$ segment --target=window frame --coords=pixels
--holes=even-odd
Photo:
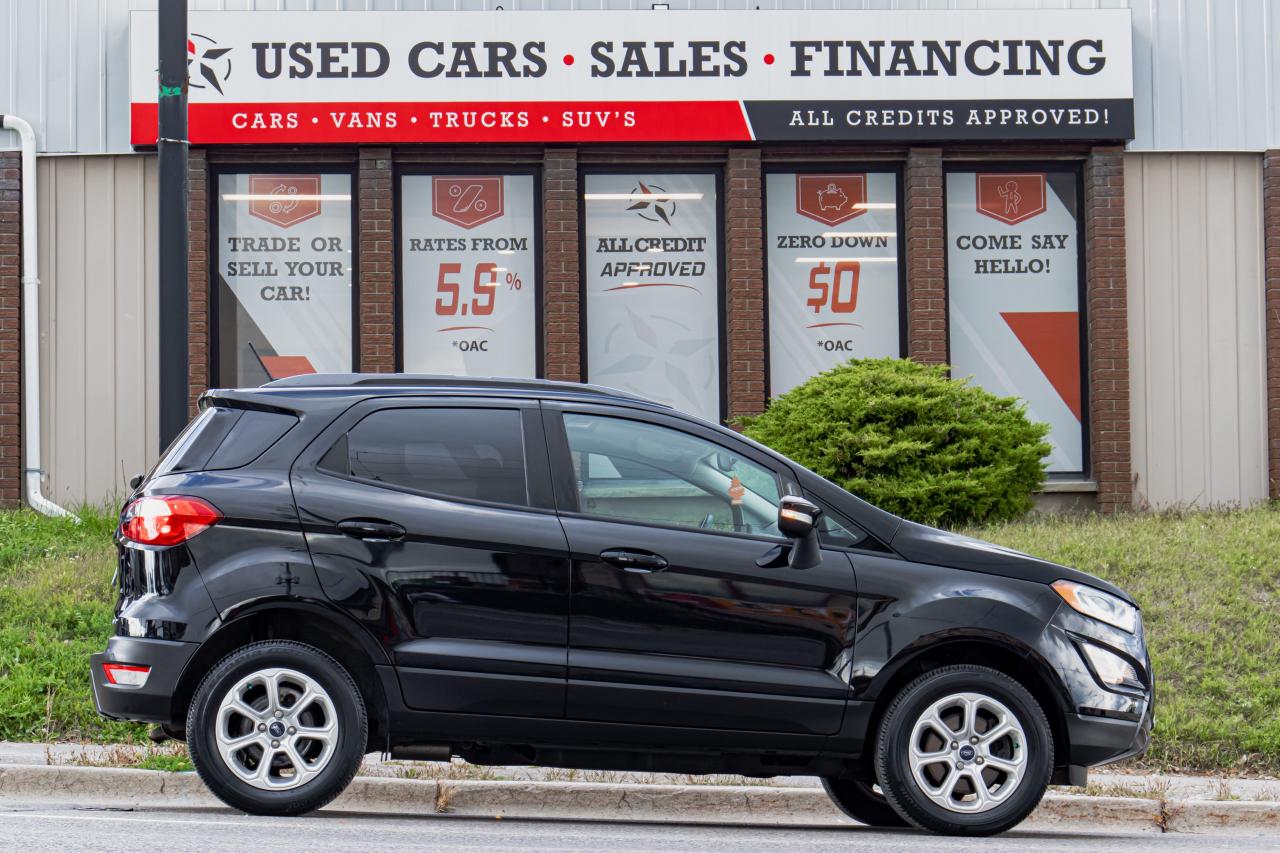
[[[671,163],[633,161],[606,165],[591,164],[578,167],[578,199],[579,287],[579,374],[584,382],[591,382],[588,362],[589,338],[587,207],[582,197],[586,191],[586,179],[592,175],[626,175],[647,172],[658,174],[685,175],[711,175],[714,179],[716,192],[715,227],[717,276],[715,300],[717,319],[718,422],[723,423],[728,415],[728,372],[729,358],[727,333],[727,278],[725,266],[728,239],[725,214],[725,178],[723,166],[680,162]]]
[[[628,420],[672,430],[712,444],[766,469],[778,479],[779,497],[804,494],[791,468],[745,444],[727,441],[727,437],[695,421],[646,409],[586,403],[564,403],[544,401],[542,406],[544,430],[550,459],[557,515],[606,523],[623,524],[699,534],[747,539],[777,544],[788,540],[784,537],[653,522],[601,515],[582,511],[578,506],[575,474],[562,415],[572,414]]]
[[[534,296],[535,378],[543,378],[545,374],[544,301],[545,295],[544,280],[543,169],[535,165],[515,165],[502,163],[491,165],[424,161],[394,164],[392,175],[393,215],[393,299],[394,363],[396,372],[404,372],[404,339],[406,319],[403,307],[404,288],[403,239],[403,177],[408,176],[456,176],[473,175],[532,176],[533,186]]]
[[[555,513],[550,471],[538,401],[521,398],[473,397],[444,397],[398,396],[368,399],[353,406],[337,418],[312,441],[295,462],[295,466],[302,466],[317,476],[450,503],[490,507],[514,511]],[[452,495],[447,493],[417,489],[399,484],[342,474],[319,466],[320,462],[338,440],[346,435],[365,418],[377,412],[395,409],[463,409],[514,410],[519,414],[524,454],[524,464],[527,504],[513,504]]]
[[[817,162],[768,162],[762,168],[761,195],[761,218],[764,339],[764,384],[766,404],[772,400],[771,345],[769,260],[770,253],[768,217],[768,174],[878,173],[894,175],[896,201],[895,222],[897,239],[898,316],[899,358],[908,358],[909,342],[907,283],[907,265],[904,184],[905,163],[898,161],[866,161],[837,160]]]
[[[347,175],[350,188],[351,302],[351,372],[358,372],[360,363],[360,317],[361,295],[360,277],[359,184],[356,165],[235,162],[210,164],[208,174],[209,188],[209,228],[207,241],[208,263],[206,294],[208,302],[208,356],[206,380],[209,387],[239,387],[239,383],[221,382],[221,337],[219,289],[217,285],[220,266],[219,242],[221,234],[220,209],[220,178],[225,175],[296,174]]]
[[[944,161],[942,181],[942,209],[944,236],[943,259],[943,291],[948,365],[952,364],[951,315],[950,243],[951,227],[947,189],[949,175],[957,172],[982,174],[1029,171],[1069,173],[1074,175],[1076,196],[1077,287],[1081,389],[1081,469],[1077,471],[1046,472],[1047,482],[1062,481],[1071,482],[1093,478],[1091,411],[1089,372],[1090,359],[1088,325],[1087,254],[1085,213],[1084,161],[1079,159],[1049,160],[1002,159],[998,160],[966,160]]]

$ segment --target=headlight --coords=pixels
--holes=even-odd
[[[1142,689],[1143,685],[1134,667],[1127,661],[1118,655],[1087,642],[1080,642],[1079,647],[1095,673],[1105,686]]]
[[[1138,609],[1115,596],[1090,586],[1061,579],[1053,582],[1052,587],[1063,599],[1069,605],[1078,612],[1131,633],[1136,631],[1138,616]]]

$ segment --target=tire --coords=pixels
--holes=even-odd
[[[309,812],[328,804],[347,787],[359,767],[366,747],[368,724],[364,701],[352,677],[337,661],[314,647],[291,641],[263,641],[239,649],[217,663],[199,685],[189,707],[186,730],[191,759],[200,778],[218,798],[231,807],[256,815],[290,816]]]
[[[991,668],[973,665],[955,665],[929,671],[905,686],[890,704],[882,720],[876,741],[875,764],[877,779],[888,803],[900,816],[921,829],[948,835],[985,836],[1001,833],[1023,821],[1039,803],[1048,786],[1054,764],[1052,733],[1043,711],[1031,694],[1015,680]]]
[[[821,783],[826,792],[836,806],[850,818],[868,826],[880,828],[898,828],[911,825],[895,811],[882,794],[874,789],[872,783],[853,779],[830,779],[824,778]]]

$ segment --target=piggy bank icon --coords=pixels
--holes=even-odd
[[[834,183],[830,183],[824,188],[817,191],[819,210],[839,211],[847,204],[848,198],[845,192]]]

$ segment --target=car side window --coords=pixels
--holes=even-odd
[[[528,496],[521,419],[517,410],[477,408],[386,408],[364,417],[327,452],[317,467],[343,476],[451,497],[506,504],[528,505]]]
[[[668,427],[618,417],[565,413],[563,418],[575,475],[579,510],[585,514],[620,520],[757,535],[778,536],[777,517],[780,489],[774,472],[717,444]]]
[[[820,517],[818,526],[821,544],[837,547],[851,548],[864,547],[871,541],[867,533],[842,515],[824,506],[824,514]]]

